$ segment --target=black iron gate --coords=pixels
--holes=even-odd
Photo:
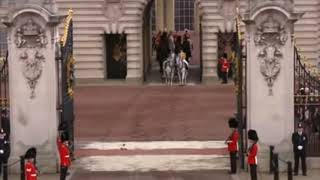
[[[9,108],[9,76],[8,55],[8,51],[4,54],[6,55],[0,54],[0,101],[1,123],[1,127],[7,135],[6,137],[9,141],[10,133],[10,127]]]
[[[320,84],[319,77],[311,73],[311,71],[307,69],[306,65],[302,61],[301,55],[295,47],[294,61],[295,75],[294,93],[295,105],[294,113],[295,111],[295,129],[299,122],[303,123],[305,131],[309,139],[308,144],[307,152],[309,156],[320,156],[320,134],[319,136],[320,130],[320,93],[319,95],[320,88]]]
[[[60,85],[60,127],[62,126],[63,131],[65,131],[71,143],[71,148],[73,152],[74,148],[74,118],[75,120],[74,111],[74,101],[73,97],[74,77],[74,68],[73,45],[73,27],[72,14],[73,14],[72,10],[69,10],[68,15],[65,21],[65,27],[63,37],[61,38],[61,42],[60,46],[61,50],[60,73],[59,72],[61,78]]]
[[[237,97],[237,112],[236,116],[238,120],[239,124],[240,139],[239,144],[239,155],[241,167],[244,168],[245,166],[245,153],[247,150],[247,142],[246,131],[247,129],[246,116],[246,70],[245,71],[243,70],[247,68],[246,67],[246,57],[243,52],[243,40],[241,31],[240,26],[240,20],[241,22],[240,16],[237,16],[236,21],[236,37],[234,45],[235,57],[235,77],[234,75],[236,93]]]

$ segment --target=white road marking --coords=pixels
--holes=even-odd
[[[76,168],[87,170],[93,172],[103,172],[107,171],[111,172],[118,171],[136,172],[159,171],[179,171],[202,170],[222,170],[229,169],[229,161],[228,156],[216,155],[140,155],[138,156],[97,156],[85,157],[78,160],[75,164]]]
[[[225,148],[228,146],[223,142],[225,141],[146,141],[144,142],[86,142],[80,142],[76,143],[76,146],[81,149],[86,149],[107,150],[113,150],[122,148],[126,148],[128,150],[132,150],[136,149],[143,150],[166,149],[218,149]]]

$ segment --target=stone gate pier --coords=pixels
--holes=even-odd
[[[259,142],[260,146],[259,165],[261,170],[267,170],[269,165],[269,146],[275,146],[275,151],[279,153],[279,157],[285,160],[292,160],[292,153],[291,136],[294,130],[294,63],[294,42],[293,38],[294,28],[294,23],[303,15],[293,12],[293,4],[291,0],[281,0],[277,1],[271,0],[264,1],[258,0],[253,0],[244,16],[244,21],[246,25],[247,43],[247,67],[248,119],[248,129],[253,129],[257,130],[260,140]]]
[[[55,54],[58,37],[57,26],[62,18],[55,13],[54,6],[50,6],[50,1],[30,1],[26,4],[20,3],[19,5],[11,4],[8,14],[2,21],[8,28],[9,74],[10,107],[11,129],[11,154],[9,162],[13,162],[19,159],[19,156],[23,155],[28,148],[32,147],[36,147],[38,152],[37,161],[38,166],[41,167],[40,171],[45,173],[50,172],[56,172],[58,160],[56,143],[58,120],[57,110],[58,88]],[[19,163],[10,170],[16,172],[19,168]]]

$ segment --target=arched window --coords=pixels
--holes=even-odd
[[[194,28],[194,5],[195,1],[193,0],[175,0],[175,30],[178,31],[182,31],[186,29],[193,30]]]

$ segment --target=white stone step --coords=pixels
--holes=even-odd
[[[85,157],[77,160],[75,164],[76,168],[81,168],[93,172],[114,172],[118,171],[133,172],[164,171],[179,171],[202,170],[224,170],[229,169],[229,159],[227,156],[215,155],[137,155],[135,156],[97,156]]]
[[[145,142],[76,142],[76,149],[83,151],[87,150],[91,152],[94,151],[99,152],[90,156],[83,155],[75,164],[76,168],[81,168],[92,172],[107,171],[111,172],[114,171],[133,171],[137,172],[158,171],[166,171],[170,170],[175,171],[202,170],[229,169],[229,157],[225,155],[213,154],[191,154],[198,150],[219,149],[227,148],[223,141],[149,141]],[[172,154],[157,154],[157,152],[171,151],[169,150],[177,150]],[[114,155],[112,153],[107,155],[96,155],[104,151],[115,152]],[[189,150],[190,154],[179,154],[182,150]],[[139,154],[130,155],[133,151],[140,152]],[[155,154],[142,154],[148,152],[152,151]],[[116,152],[120,153],[121,155],[117,154]]]

